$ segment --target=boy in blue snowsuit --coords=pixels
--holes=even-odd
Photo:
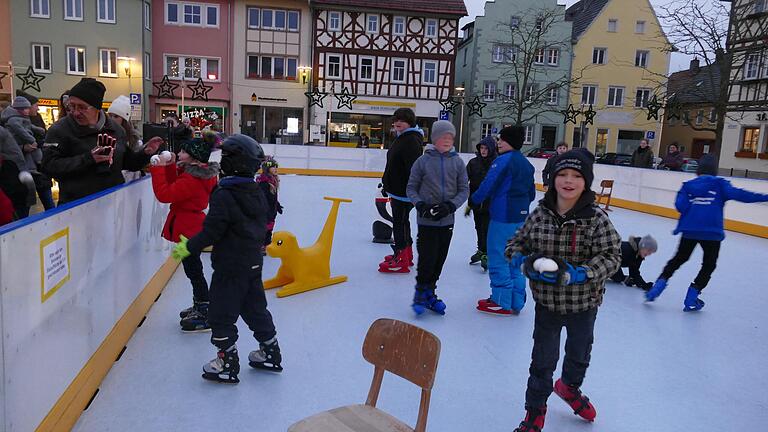
[[[715,156],[706,154],[700,159],[696,179],[685,182],[677,195],[675,205],[680,215],[674,234],[683,233],[675,256],[667,263],[658,279],[646,294],[646,300],[652,302],[663,292],[674,272],[687,262],[697,244],[701,245],[704,254],[701,269],[689,287],[684,302],[684,311],[697,311],[704,307],[704,302],[697,297],[707,285],[715,268],[721,244],[725,236],[723,226],[723,211],[726,201],[735,200],[748,203],[768,201],[768,194],[761,194],[733,187],[728,180],[717,176],[717,166]]]
[[[477,310],[501,316],[507,316],[518,313],[524,307],[526,299],[525,288],[525,279],[519,268],[511,265],[503,256],[507,240],[511,238],[527,218],[531,202],[535,199],[534,168],[520,151],[524,140],[524,127],[512,126],[501,130],[498,145],[499,155],[495,160],[480,187],[469,199],[476,205],[490,198],[490,220],[487,242],[491,294],[490,298],[478,301]]]

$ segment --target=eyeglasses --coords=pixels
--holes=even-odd
[[[90,109],[96,109],[92,107],[93,106],[82,104],[77,104],[69,102],[68,107],[69,111],[73,112],[77,111],[82,112],[86,112]]]

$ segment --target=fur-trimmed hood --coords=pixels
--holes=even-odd
[[[188,165],[184,165],[183,169],[185,173],[189,174],[194,177],[205,179],[213,178],[218,176],[220,172],[220,167],[219,163],[215,162],[210,162],[210,163],[203,165],[192,164]]]

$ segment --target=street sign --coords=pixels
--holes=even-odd
[[[650,140],[654,140],[655,138],[655,131],[647,131],[646,134],[646,139]]]
[[[133,105],[140,105],[141,103],[142,95],[138,93],[130,93],[130,104]]]
[[[499,128],[496,127],[492,128],[492,134],[498,134],[498,129]]]
[[[447,111],[441,110],[439,116],[439,120],[449,120],[449,112]]]

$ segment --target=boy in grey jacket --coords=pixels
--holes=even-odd
[[[414,203],[417,210],[418,233],[417,240],[418,261],[415,291],[412,308],[419,315],[429,309],[441,315],[445,314],[446,304],[435,295],[436,284],[447,256],[451,239],[454,222],[454,212],[467,200],[469,193],[467,172],[463,161],[453,149],[456,132],[451,122],[441,120],[433,123],[431,136],[433,144],[427,145],[425,152],[412,166],[406,191],[409,199]]]

